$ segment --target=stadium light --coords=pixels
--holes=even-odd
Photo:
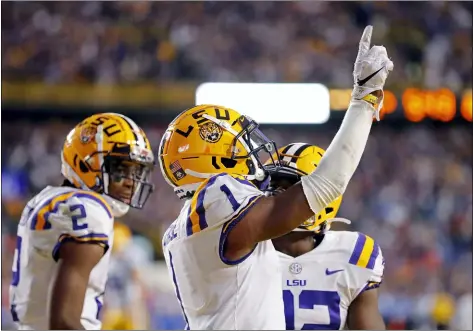
[[[321,124],[327,122],[330,116],[330,94],[328,88],[321,84],[281,83],[223,83],[207,82],[199,85],[196,90],[195,97],[196,104],[215,104],[231,108],[249,116],[261,124]]]

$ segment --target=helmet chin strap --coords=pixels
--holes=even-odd
[[[351,221],[345,218],[340,218],[336,217],[336,218],[329,219],[325,221],[327,224],[325,228],[325,232],[326,231],[330,230],[331,224],[334,222],[339,222],[347,224],[351,224]],[[296,232],[316,232],[320,230],[321,226],[322,223],[317,226],[317,227],[312,230],[305,229],[301,228],[297,228],[291,231]]]

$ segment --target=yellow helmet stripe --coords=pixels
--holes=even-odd
[[[110,116],[112,116],[115,121],[119,122],[121,127],[124,128],[123,133],[124,131],[125,136],[125,138],[124,136],[125,141],[131,141],[129,142],[137,141],[138,138],[133,130],[133,129],[129,123],[119,114],[113,113],[106,113]],[[127,127],[129,130],[126,129]]]
[[[118,116],[122,121],[126,123],[126,124],[130,129],[133,135],[135,141],[137,145],[141,146],[139,147],[147,148],[147,145],[144,137],[141,133],[142,130],[140,128],[133,120],[126,116],[121,114],[118,114],[114,113],[114,115]]]
[[[304,151],[311,146],[310,144],[300,143],[295,143],[287,146],[287,150],[283,151],[283,153],[281,153],[283,157],[283,161],[285,161],[289,163],[296,163],[298,158],[302,153]]]
[[[151,146],[148,138],[144,135],[143,137],[144,137],[146,149],[147,149],[151,150]]]

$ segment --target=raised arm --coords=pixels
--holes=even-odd
[[[393,68],[393,63],[389,60],[386,50],[383,46],[374,46],[370,49],[372,26],[367,26],[359,43],[359,49],[354,68],[354,88],[350,104],[340,128],[321,161],[320,165],[309,175],[302,177],[302,181],[277,196],[260,198],[228,235],[226,253],[228,258],[237,259],[253,248],[256,243],[284,235],[318,212],[342,194],[345,190],[359,163],[366,144],[374,116],[378,117],[378,113],[382,105],[384,84],[389,73]]]

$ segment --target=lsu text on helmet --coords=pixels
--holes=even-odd
[[[143,130],[133,121],[124,115],[112,113],[103,113],[90,116],[77,125],[67,136],[61,153],[62,163],[61,171],[64,177],[77,188],[95,191],[103,195],[110,204],[116,217],[121,216],[127,212],[130,207],[141,209],[145,204],[153,189],[150,176],[154,166],[154,157],[148,140]]]
[[[269,195],[284,188],[282,187],[284,180],[287,184],[292,185],[300,181],[301,176],[307,175],[314,171],[320,162],[325,151],[321,148],[317,146],[305,143],[292,143],[279,149],[280,167],[279,171],[271,175],[271,180],[269,190]],[[327,225],[327,221],[335,217],[340,207],[342,200],[342,196],[340,196],[326,207],[326,208],[310,218],[293,231],[308,231],[319,232],[324,230]]]
[[[259,129],[258,123],[232,109],[216,105],[198,105],[183,112],[173,120],[163,135],[159,149],[159,161],[162,173],[168,184],[172,186],[179,198],[187,198],[191,197],[202,181],[220,173],[226,173],[252,181],[261,189],[268,182],[268,171],[274,171],[278,168],[277,149],[275,143],[267,138]],[[269,154],[270,160],[265,168],[269,170],[265,171],[261,160],[266,159]]]

